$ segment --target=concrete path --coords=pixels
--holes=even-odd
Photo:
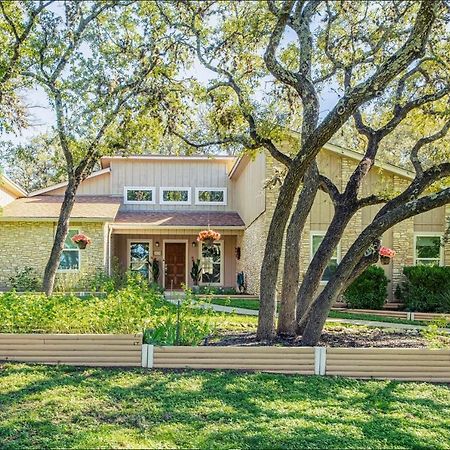
[[[411,324],[393,323],[387,322],[352,319],[336,318],[328,318],[326,322],[339,323],[343,323],[383,328],[387,328],[401,330],[420,330],[426,328],[426,326]],[[226,306],[199,302],[195,302],[197,307],[205,309],[211,308],[215,311],[219,312],[232,313],[240,315],[258,316],[258,311],[256,310]],[[182,301],[184,297],[184,293],[175,293],[171,296],[166,294],[166,300],[174,304],[177,304],[178,300]],[[443,331],[450,333],[450,330],[444,329]]]

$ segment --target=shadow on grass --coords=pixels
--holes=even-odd
[[[0,374],[0,448],[47,447],[143,447],[221,448],[328,448],[445,447],[450,391],[446,386],[378,381],[363,382],[341,378],[308,377],[253,373],[189,371],[183,372],[101,369],[8,365]]]

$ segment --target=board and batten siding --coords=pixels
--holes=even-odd
[[[239,214],[247,227],[259,216],[265,211],[266,205],[266,193],[264,187],[264,183],[266,179],[266,161],[265,154],[261,151],[253,160],[247,155],[243,157],[244,161],[242,161],[232,177],[232,194],[234,198],[235,209]]]
[[[104,173],[104,174],[89,178],[83,181],[80,185],[77,191],[77,196],[90,195],[111,195],[111,182],[110,173]],[[64,195],[66,188],[65,186],[48,192],[46,195],[50,195],[59,196]]]
[[[125,186],[150,187],[156,187],[155,194],[156,200],[155,204],[140,205],[136,204],[125,204],[123,209],[132,210],[198,210],[233,211],[233,198],[231,194],[228,176],[228,161],[211,158],[203,160],[190,160],[186,159],[174,160],[152,160],[124,159],[111,161],[111,176],[112,196],[123,196]],[[195,205],[195,189],[200,187],[227,188],[228,194],[227,205]],[[159,201],[161,187],[191,187],[191,205],[162,205]]]

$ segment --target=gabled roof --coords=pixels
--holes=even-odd
[[[57,189],[62,188],[68,185],[67,181],[49,186],[48,187],[33,191],[29,193],[30,198],[31,197],[41,195],[46,193]],[[110,172],[110,168],[107,168],[94,172],[85,179],[90,179],[98,176],[106,174]]]
[[[235,156],[225,155],[196,155],[188,156],[166,155],[129,155],[127,156],[105,156],[100,159],[100,163],[102,168],[109,167],[112,160],[123,160],[127,161],[138,160],[156,160],[167,161],[171,160],[176,161],[231,161],[237,158]]]
[[[0,221],[40,221],[57,220],[59,217],[63,196],[36,196],[17,199],[5,206],[0,217]],[[71,215],[71,220],[82,219],[92,221],[109,221],[115,218],[121,204],[121,199],[108,196],[77,196]]]
[[[356,151],[352,150],[330,143],[326,143],[322,148],[338,155],[343,156],[356,161],[360,161],[364,155]],[[413,179],[415,175],[414,176],[414,172],[405,169],[390,163],[387,163],[376,160],[375,163],[375,167],[376,167],[395,174],[407,179]],[[229,178],[232,178],[235,174],[239,173],[238,168],[241,164],[245,164],[250,161],[250,157],[245,154],[238,158],[231,169],[229,173]]]
[[[3,173],[1,173],[0,176],[0,187],[2,187],[9,191],[14,195],[18,197],[23,197],[27,196],[27,192],[20,186],[13,181],[7,176]]]

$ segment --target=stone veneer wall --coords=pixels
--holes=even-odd
[[[33,267],[42,278],[52,245],[56,226],[53,222],[0,222],[0,291],[10,288],[9,278],[24,267]],[[75,223],[70,226],[77,229],[91,237],[92,243],[85,250],[81,250],[81,266],[79,272],[59,273],[56,281],[63,286],[74,284],[84,288],[83,278],[94,273],[97,268],[105,268],[105,253],[104,248],[105,236],[103,223]]]
[[[444,265],[450,266],[450,236],[448,236],[448,238],[444,248]],[[447,204],[445,208],[445,216],[448,221],[450,221],[450,204]],[[446,225],[450,226],[450,222],[447,222]]]

